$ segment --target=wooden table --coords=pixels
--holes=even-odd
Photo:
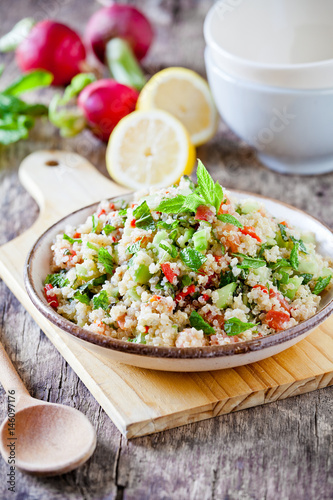
[[[8,464],[0,461],[0,497],[6,499],[135,499],[207,499],[250,500],[296,499],[327,500],[333,497],[332,387],[301,396],[126,442],[78,378],[4,284],[0,281],[0,337],[32,395],[43,400],[68,404],[82,410],[97,428],[98,446],[93,458],[78,471],[57,478],[39,479],[16,473],[16,493],[7,492]],[[221,123],[219,132],[210,143],[198,149],[198,155],[206,164],[215,178],[227,186],[251,191],[276,198],[307,210],[333,227],[333,174],[315,177],[282,176],[269,171],[257,162],[254,152],[240,141]],[[105,174],[104,146],[87,132],[70,140],[62,140],[50,125],[34,129],[29,139],[0,151],[0,245],[19,234],[33,222],[37,215],[37,206],[20,185],[17,175],[18,165],[27,154],[41,148],[55,148],[73,150],[86,156]],[[155,44],[145,63],[148,74],[169,65],[188,66],[204,74],[202,24],[205,14],[212,2],[205,0],[144,0],[136,3],[147,12],[156,26],[157,34]],[[28,15],[38,18],[53,17],[68,21],[79,30],[98,5],[88,0],[56,0],[49,2],[18,0],[11,2],[1,2],[1,34],[5,33],[19,19]],[[6,71],[1,80],[2,87],[18,74],[11,53],[5,57]],[[0,417],[5,417],[5,393],[1,390]],[[40,100],[48,101],[50,90],[39,92]]]

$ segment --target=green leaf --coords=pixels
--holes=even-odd
[[[303,279],[302,285],[303,283],[303,285],[307,284],[312,280],[313,276],[313,274],[307,273],[302,273],[304,274],[300,274],[300,277],[304,278]]]
[[[273,270],[276,270],[282,267],[291,267],[289,260],[285,259],[278,259],[277,262],[273,263],[269,263],[269,267]]]
[[[191,326],[197,330],[201,330],[207,335],[211,335],[215,333],[215,329],[206,322],[202,317],[202,316],[195,311],[194,310],[191,314],[189,319],[190,321]]]
[[[127,209],[123,209],[119,210],[118,214],[122,217],[127,216]]]
[[[134,338],[128,338],[128,342],[136,343],[141,344],[146,344],[145,335],[146,334],[141,333]]]
[[[290,239],[295,243],[298,243],[299,245],[299,250],[304,253],[307,254],[308,254],[306,247],[304,243],[301,239],[297,239],[292,236],[291,237]]]
[[[15,81],[4,90],[3,94],[14,96],[19,95],[22,93],[32,90],[39,87],[45,87],[50,85],[53,79],[53,75],[49,72],[44,70],[36,70],[22,76]]]
[[[98,262],[102,264],[104,267],[106,272],[110,274],[113,274],[114,268],[114,262],[113,258],[109,253],[104,247],[99,248],[98,257]]]
[[[106,225],[105,225],[103,229],[104,233],[106,236],[110,234],[111,232],[115,231],[116,228],[113,226],[108,224]]]
[[[284,271],[280,271],[279,274],[281,274],[281,279],[279,280],[279,284],[287,284],[290,278],[289,274],[288,273]]]
[[[61,288],[66,286],[69,284],[69,280],[66,277],[66,272],[64,271],[62,272],[53,274],[49,274],[46,278],[44,282],[44,284],[50,284],[54,287],[58,287]]]
[[[162,228],[168,230],[174,229],[179,225],[179,221],[177,220],[176,220],[171,223],[168,223],[164,221],[157,221],[156,225],[158,226],[156,227]]]
[[[141,239],[133,244],[129,245],[126,249],[126,253],[135,254],[139,251],[141,247],[141,243],[143,238],[141,238]]]
[[[142,70],[136,58],[129,43],[125,40],[120,38],[112,38],[106,45],[106,61],[112,77],[120,83],[134,88],[140,91],[146,83],[146,79]]]
[[[184,264],[194,271],[198,271],[207,259],[207,257],[206,257],[196,250],[190,247],[185,247],[180,253],[180,257]]]
[[[252,268],[254,269],[262,267],[266,265],[266,261],[258,258],[254,258],[246,256],[245,254],[239,253],[233,253],[232,255],[237,257],[241,257],[243,258],[242,263],[237,266],[241,269],[247,269]]]
[[[179,195],[173,198],[163,200],[155,209],[155,211],[169,214],[177,214],[181,212],[182,211],[185,200],[185,196],[183,195]]]
[[[192,193],[185,198],[182,210],[187,210],[195,212],[200,205],[204,205],[205,201],[199,196],[195,193]]]
[[[141,228],[148,231],[149,230],[154,230],[155,228],[155,223],[148,205],[146,201],[145,201],[133,210],[133,216],[136,218],[135,223],[136,227]]]
[[[265,250],[268,249],[272,248],[274,245],[271,244],[266,242],[261,245],[260,250],[258,256],[260,258],[262,257]]]
[[[78,291],[75,292],[74,297],[76,299],[80,302],[85,304],[88,305],[90,304],[90,299],[88,295],[78,290]]]
[[[55,94],[50,102],[49,107],[48,117],[51,123],[57,127],[60,131],[60,135],[63,137],[72,137],[76,135],[84,129],[86,125],[86,120],[81,109],[77,108],[71,109],[58,109],[61,104],[61,98],[60,94]]]
[[[290,263],[293,269],[297,270],[299,265],[298,252],[299,247],[299,243],[297,242],[295,243],[294,243],[290,256]]]
[[[223,190],[219,183],[217,181],[215,184],[215,203],[214,205],[216,209],[216,213],[218,213],[219,209],[224,198]]]
[[[278,224],[281,234],[281,236],[284,241],[288,241],[289,239],[289,238],[286,232],[286,226],[280,223]]]
[[[12,29],[9,33],[0,38],[0,52],[9,52],[15,50],[22,41],[27,37],[35,23],[35,20],[32,18],[24,18],[17,23]]]
[[[26,139],[28,136],[29,131],[27,127],[21,126],[16,127],[18,128],[2,128],[0,125],[0,144],[7,145],[17,142],[22,139]]]
[[[98,217],[97,219],[94,213],[92,216],[92,233],[96,233],[96,231],[98,224]]]
[[[181,279],[181,283],[182,287],[186,287],[191,285],[192,284],[192,280],[188,275],[184,275]]]
[[[95,278],[85,283],[79,287],[79,291],[80,290],[83,292],[92,288],[103,285],[105,282],[107,278],[107,274],[104,274],[97,278]]]
[[[243,228],[243,225],[233,216],[229,214],[220,214],[222,215],[217,215],[217,219],[225,223],[234,225],[235,226],[239,228]]]
[[[0,93],[0,114],[22,114],[30,116],[40,116],[48,114],[48,108],[42,104],[28,104],[14,96],[3,94],[5,93]]]
[[[202,160],[198,160],[197,175],[197,179],[201,194],[205,200],[209,205],[215,206],[215,187],[214,182],[211,176],[201,161]]]
[[[234,336],[239,334],[255,326],[255,324],[253,323],[245,323],[240,320],[237,318],[231,318],[227,320],[226,320],[224,324],[224,330],[228,336]]]
[[[103,310],[107,310],[109,306],[109,302],[108,297],[106,290],[102,290],[99,294],[94,296],[93,299],[93,308],[95,309],[102,308]]]
[[[233,282],[236,282],[237,280],[237,276],[236,278],[232,272],[233,271],[229,271],[223,272],[222,270],[220,278],[220,282],[219,287],[221,288]]]
[[[178,252],[176,247],[175,246],[170,244],[169,246],[162,243],[160,243],[159,246],[161,248],[167,252],[169,253],[169,254],[172,258],[176,258],[178,256]]]
[[[319,294],[327,287],[331,280],[332,276],[333,275],[328,275],[330,276],[323,277],[319,277],[316,282],[315,286],[312,292],[313,294],[317,295]]]
[[[97,252],[99,251],[99,247],[98,247],[95,245],[88,241],[87,243],[87,247]]]
[[[63,237],[63,239],[69,241],[70,244],[74,244],[75,242],[79,244],[83,243],[82,242],[82,239],[78,238],[75,239],[75,238],[70,237],[66,234],[64,234]]]

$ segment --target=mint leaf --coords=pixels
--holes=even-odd
[[[135,223],[136,227],[141,228],[148,231],[149,230],[154,230],[155,228],[155,223],[148,205],[146,201],[145,201],[139,205],[133,212],[133,216],[134,216],[136,220]]]
[[[104,290],[99,293],[99,294],[94,296],[93,299],[93,305],[94,309],[102,308],[103,310],[107,310],[109,306],[108,296],[106,290]]]
[[[272,245],[266,242],[261,245],[260,250],[258,256],[260,258],[262,257],[265,250],[268,249],[272,248],[275,245]]]
[[[58,287],[61,288],[66,286],[69,284],[69,280],[66,277],[66,273],[67,272],[63,271],[62,272],[53,274],[49,274],[46,278],[44,282],[44,284],[50,284],[54,287]]]
[[[303,285],[307,284],[312,280],[313,276],[313,274],[307,273],[302,273],[304,274],[300,274],[300,277],[304,278],[303,279],[302,285],[303,283]]]
[[[108,235],[116,229],[114,226],[108,224],[106,225],[105,225],[103,229],[104,233],[107,236]]]
[[[178,256],[178,252],[176,247],[175,246],[170,244],[168,245],[161,243],[159,245],[160,249],[161,248],[169,253],[169,254],[172,258],[176,258]]]
[[[240,320],[237,318],[231,318],[227,320],[226,320],[224,324],[224,330],[228,336],[234,336],[239,334],[255,326],[255,324],[253,323],[245,323]]]
[[[63,237],[63,239],[69,241],[70,244],[74,244],[75,242],[79,244],[83,243],[82,242],[82,239],[78,238],[74,238],[70,237],[66,234],[64,234]]]
[[[44,87],[50,85],[53,79],[53,75],[49,72],[44,70],[35,70],[22,76],[21,76],[4,90],[3,91],[4,94],[13,96],[20,95],[21,93],[29,91],[39,87]]]
[[[278,224],[281,234],[281,236],[284,241],[288,241],[289,239],[289,238],[286,232],[286,226],[280,223]]]
[[[122,209],[120,210],[119,210],[118,214],[123,217],[126,216],[127,216],[127,209]]]
[[[184,264],[194,271],[198,271],[207,259],[207,257],[206,257],[196,250],[190,247],[185,247],[180,253],[180,257]]]
[[[107,278],[107,276],[108,275],[104,274],[97,278],[95,278],[85,283],[79,287],[79,290],[82,292],[86,292],[84,291],[89,290],[92,288],[103,285],[105,282]]]
[[[194,310],[191,314],[189,319],[190,321],[191,326],[197,330],[202,330],[206,335],[210,335],[215,333],[215,329],[206,322],[202,317],[202,316],[195,311]]]
[[[220,288],[225,286],[233,282],[235,282],[237,281],[237,277],[234,276],[232,272],[233,271],[228,271],[224,272],[221,272],[220,281]]]
[[[155,211],[169,214],[177,214],[182,211],[185,200],[185,196],[183,195],[179,195],[174,198],[167,199],[163,200],[162,201],[155,209]]]
[[[225,223],[231,224],[239,228],[243,228],[243,225],[233,216],[229,214],[220,214],[222,215],[217,215],[217,219]]]
[[[295,237],[291,236],[291,240],[295,243],[298,243],[299,245],[299,250],[304,253],[308,254],[306,247],[304,243],[301,239],[296,239]]]
[[[179,221],[177,220],[176,220],[171,223],[169,223],[162,221],[157,221],[157,227],[159,227],[168,230],[174,229],[179,225]]]
[[[79,290],[75,292],[74,297],[76,299],[80,302],[85,304],[88,305],[90,304],[90,300],[89,296],[85,293],[83,293]]]
[[[218,213],[220,207],[224,197],[223,190],[219,183],[217,181],[215,184],[215,203],[214,205],[216,209],[216,213]]]
[[[95,215],[94,213],[92,216],[92,228],[91,232],[94,233],[96,233],[96,231],[98,224],[98,220]]]
[[[183,207],[183,210],[187,210],[195,212],[200,205],[204,205],[205,201],[199,196],[195,193],[191,193],[193,194],[188,195],[185,199]]]
[[[273,270],[276,270],[282,267],[290,267],[291,265],[289,261],[290,260],[284,259],[278,259],[277,262],[273,263],[269,263],[269,267]]]
[[[241,257],[243,258],[242,263],[237,266],[241,269],[247,269],[252,268],[254,269],[262,267],[266,265],[266,261],[261,259],[249,257],[244,254],[240,253],[233,253],[232,255],[237,257]]]
[[[95,245],[89,242],[87,242],[87,247],[97,252],[99,251],[99,247],[98,247]]]
[[[184,275],[181,279],[181,283],[182,287],[186,287],[191,285],[192,281],[191,279],[188,275]]]
[[[294,243],[290,256],[290,263],[293,268],[293,269],[297,270],[299,265],[298,252],[299,247],[299,243],[297,242],[295,243]]]
[[[332,276],[333,275],[328,275],[330,276],[323,277],[319,277],[312,292],[313,294],[317,295],[319,294],[327,287],[331,280]]]
[[[201,161],[202,160],[198,160],[197,175],[197,179],[201,194],[205,200],[209,205],[215,206],[215,187],[214,182],[211,176]]]
[[[114,269],[114,261],[112,257],[107,250],[103,247],[101,247],[98,252],[98,262],[102,264],[104,267],[106,272],[110,274],[112,274]]]
[[[141,242],[143,238],[141,238],[141,239],[133,244],[128,246],[126,249],[126,253],[134,254],[138,252],[139,251],[141,246]]]

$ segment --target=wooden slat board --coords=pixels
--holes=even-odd
[[[22,277],[24,264],[27,252],[39,235],[56,220],[81,207],[107,197],[113,196],[126,191],[101,175],[86,160],[72,153],[60,152],[40,152],[32,154],[24,161],[20,169],[20,177],[23,184],[40,205],[40,216],[34,225],[25,233],[0,248],[0,275],[66,360],[72,367],[126,438],[137,437],[223,414],[282,399],[332,385],[333,381],[333,316],[329,319],[304,340],[286,351],[260,362],[238,368],[201,373],[169,373],[141,369],[113,362],[94,354],[49,322],[33,306],[25,291]],[[44,165],[50,159],[56,159],[60,165],[52,167]]]

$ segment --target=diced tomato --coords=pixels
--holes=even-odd
[[[178,301],[182,300],[184,298],[188,295],[193,294],[195,291],[195,285],[191,285],[189,286],[184,288],[180,293],[176,295],[175,300]]]
[[[130,224],[132,228],[133,227],[136,227],[136,219],[133,219]]]
[[[261,241],[260,237],[256,234],[255,229],[254,227],[250,226],[244,226],[244,228],[240,229],[241,233],[245,235],[248,235],[255,239],[260,243]]]
[[[280,221],[280,224],[285,226],[288,227],[289,227],[287,222],[286,221],[282,221],[281,223]]]
[[[150,302],[158,301],[162,299],[162,297],[157,295],[153,295],[150,299]]]
[[[115,207],[114,203],[110,203],[109,206],[109,207],[111,210],[115,209]]]
[[[125,326],[126,314],[124,314],[120,316],[117,321],[119,328],[124,329],[125,329]]]
[[[75,239],[77,239],[81,237],[81,233],[77,232],[73,235],[74,240]]]
[[[203,205],[200,205],[197,209],[195,217],[196,220],[200,220],[207,221],[214,215],[212,211],[207,207]]]
[[[278,331],[282,331],[284,328],[284,324],[290,319],[290,315],[286,312],[278,311],[274,310],[270,310],[266,315],[265,320],[269,327],[274,329]]]
[[[231,205],[230,201],[228,197],[226,197],[221,203],[218,212],[219,215],[224,213],[228,213],[231,207],[230,205]]]
[[[274,290],[272,289],[270,289],[269,296],[270,294],[270,298],[277,297],[278,300],[281,306],[282,307],[289,313],[291,309],[289,304],[282,294],[278,292],[279,293],[274,292]]]
[[[167,279],[170,283],[173,283],[174,279],[177,275],[171,268],[170,264],[168,263],[164,263],[166,264],[161,264],[161,267],[164,274]]]
[[[223,256],[215,255],[214,256],[215,261],[219,263],[221,260]]]
[[[148,333],[149,329],[149,326],[145,326],[145,333]]]
[[[265,286],[260,284],[258,284],[252,287],[254,288],[252,289],[259,288],[265,293],[268,294],[269,292],[268,293],[268,288]]]
[[[205,301],[206,303],[210,298],[211,297],[207,294],[203,294],[202,297]]]
[[[101,209],[97,215],[98,219],[102,214],[106,214],[106,211],[103,209]]]
[[[46,293],[50,290],[54,288],[53,287],[52,284],[46,284],[44,288],[44,292],[46,299],[50,306],[54,308],[58,308],[59,304],[58,300],[56,296],[50,296]]]

